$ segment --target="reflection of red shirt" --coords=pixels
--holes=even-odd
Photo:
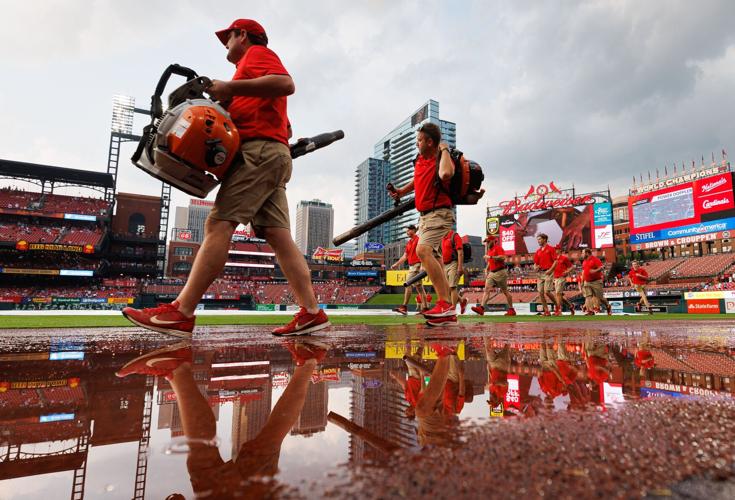
[[[538,377],[539,385],[543,392],[552,398],[554,398],[565,393],[565,386],[555,373],[549,370],[543,370],[541,375]]]
[[[588,356],[587,361],[588,377],[594,382],[599,384],[609,380],[609,372],[605,369],[607,368],[608,360],[597,356]]]
[[[420,396],[421,392],[421,381],[417,378],[413,377],[409,377],[406,381],[406,385],[404,393],[405,397],[407,401],[411,407],[416,407],[417,401]]]
[[[567,256],[563,254],[559,254],[557,258],[557,262],[556,266],[554,270],[554,277],[558,278],[562,277],[565,272],[569,270],[573,266],[570,260]]]
[[[496,395],[500,399],[504,401],[508,391],[508,387],[507,372],[493,368],[490,371],[490,380],[489,389],[490,393]]]
[[[229,113],[239,132],[241,140],[248,139],[272,139],[288,145],[287,99],[285,96],[272,98],[245,96],[234,96],[228,108]],[[277,55],[266,46],[252,45],[238,62],[233,80],[243,80],[252,79],[268,75],[289,75]]]
[[[457,254],[455,252],[462,249],[462,239],[459,234],[453,231],[449,231],[443,238],[441,243],[442,253],[442,259],[444,264],[448,264],[454,261],[458,260]]]
[[[635,352],[634,362],[637,367],[647,369],[652,369],[655,365],[655,361],[652,352],[646,349],[640,349]]]
[[[643,285],[647,284],[648,280],[647,279],[649,275],[643,268],[631,269],[629,273],[629,277],[634,285]]]
[[[592,273],[590,269],[597,268],[601,268],[602,264],[599,258],[592,256],[590,256],[583,261],[583,278],[585,282],[590,282],[597,281],[602,279],[602,270]]]
[[[443,400],[443,406],[446,414],[451,415],[459,414],[463,408],[465,400],[465,397],[459,395],[459,384],[449,380],[448,379],[444,387]]]
[[[555,248],[547,244],[542,247],[538,249],[534,255],[534,263],[539,266],[540,270],[547,270],[553,265],[556,255]]]
[[[407,242],[405,252],[406,252],[408,265],[413,265],[420,262],[420,260],[417,254],[416,250],[419,239],[420,238],[415,235]]]
[[[505,262],[493,259],[488,259],[488,267],[489,271],[493,272],[505,268]],[[504,256],[505,253],[500,244],[496,243],[493,247],[488,249],[487,254],[489,257],[500,256]]]
[[[439,190],[436,184],[436,157],[430,158],[425,158],[419,155],[416,161],[414,171],[414,185],[416,209],[420,212],[428,211],[433,209],[442,207],[451,208],[452,202],[448,195],[443,191]]]
[[[556,364],[562,376],[563,382],[567,385],[572,384],[576,380],[578,372],[576,368],[571,365],[569,361],[563,360],[557,360]]]

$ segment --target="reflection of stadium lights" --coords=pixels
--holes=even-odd
[[[132,134],[133,119],[135,103],[134,97],[122,95],[113,95],[112,131],[114,132]]]

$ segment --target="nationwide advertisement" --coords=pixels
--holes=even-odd
[[[665,188],[629,197],[630,245],[639,245],[666,240],[681,240],[681,244],[692,243],[686,238],[700,238],[708,233],[727,232],[735,229],[735,200],[733,194],[733,174],[728,172]]]
[[[612,206],[609,195],[605,193],[577,194],[572,190],[560,190],[551,182],[546,185],[531,186],[526,195],[502,202],[496,207],[489,208],[486,223],[486,230],[488,234],[498,235],[503,249],[507,255],[534,253],[538,249],[537,236],[542,233],[549,237],[549,244],[565,251],[583,248],[609,248],[613,246],[613,229]]]

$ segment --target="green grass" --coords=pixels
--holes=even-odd
[[[403,303],[404,293],[398,294],[377,294],[370,298],[367,302],[367,304],[372,305],[399,305]]]
[[[103,327],[130,327],[134,326],[121,316],[4,316],[0,314],[0,329],[19,328],[39,329],[44,328],[80,328]],[[655,315],[625,316],[615,316],[609,317],[605,315],[589,316],[567,316],[557,317],[523,316],[510,317],[502,316],[482,316],[470,315],[461,317],[462,322],[508,323],[513,322],[574,322],[607,321],[698,320],[727,320],[727,316],[721,315],[654,314]],[[224,315],[220,316],[201,316],[197,321],[197,325],[278,325],[286,322],[289,316],[277,315]],[[330,321],[336,325],[348,325],[355,324],[378,325],[416,324],[424,322],[423,318],[411,315],[405,317],[392,314],[377,316],[358,315],[352,316],[331,316]]]

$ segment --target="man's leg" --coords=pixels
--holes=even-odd
[[[417,248],[418,255],[422,262],[422,266],[426,271],[433,284],[435,290],[438,296],[438,300],[442,300],[446,302],[450,302],[449,285],[444,272],[443,265],[434,254],[434,250],[431,246],[423,244],[419,244]]]
[[[196,257],[191,271],[184,287],[176,299],[179,304],[179,311],[186,316],[191,316],[194,312],[199,301],[213,281],[217,278],[224,268],[230,248],[231,237],[238,223],[208,218],[205,223],[205,233],[203,243]]]
[[[411,297],[412,291],[412,286],[408,287],[405,287],[404,294],[403,303],[404,307],[408,305]]]
[[[278,227],[263,227],[262,233],[269,245],[273,248],[281,268],[295,294],[298,304],[303,307],[311,314],[318,313],[319,307],[312,286],[310,272],[305,259],[294,242],[289,229]]]
[[[426,308],[428,307],[427,294],[423,285],[421,282],[418,286],[418,293],[420,298],[421,308]]]
[[[507,288],[503,289],[502,288],[502,292],[506,298],[507,302],[508,308],[512,309],[513,307],[513,300],[512,296]]]

